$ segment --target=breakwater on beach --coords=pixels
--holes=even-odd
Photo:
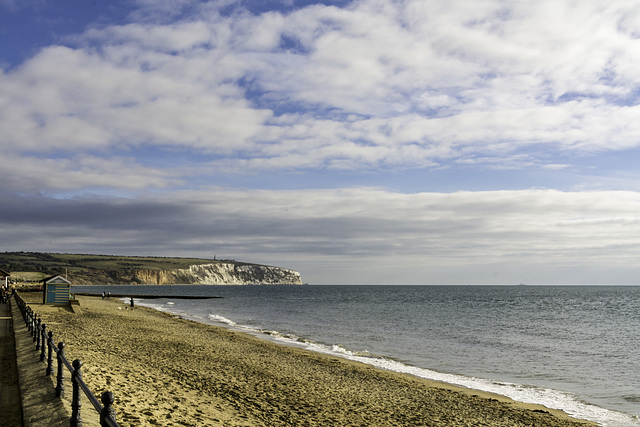
[[[167,295],[157,294],[151,294],[115,293],[116,294],[109,293],[106,297],[113,298],[131,298],[148,299],[152,299],[165,298]],[[173,295],[172,298],[175,299],[182,299],[191,300],[206,299],[223,298],[218,296],[209,296],[187,295]],[[99,293],[85,292],[80,292],[73,294],[79,296],[88,296],[103,297],[105,296]]]
[[[636,347],[637,322],[640,311],[640,287],[553,287],[515,286],[511,287],[365,286],[239,287],[215,287],[215,294],[224,298],[213,300],[174,301],[169,294],[165,299],[147,300],[144,304],[206,323],[224,324],[280,341],[350,358],[359,358],[387,369],[408,371],[413,374],[460,384],[467,387],[488,389],[520,400],[531,401],[562,409],[579,417],[592,419],[610,426],[637,426],[639,413],[640,353]],[[212,291],[205,287],[180,287],[180,291],[200,296]]]

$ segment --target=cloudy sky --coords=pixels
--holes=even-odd
[[[447,0],[251,0],[247,1],[139,0],[84,1],[0,0],[0,147],[2,151],[0,198],[0,250],[229,258],[296,269],[308,283],[467,284],[634,284],[640,279],[640,7],[630,0]]]

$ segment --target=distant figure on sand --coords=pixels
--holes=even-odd
[[[132,296],[130,299],[130,306],[133,310],[134,306],[134,300]]]
[[[104,301],[105,297],[105,292],[102,292],[102,298]]]

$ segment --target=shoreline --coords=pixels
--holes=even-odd
[[[130,425],[256,426],[279,425],[434,425],[503,425],[572,426],[597,424],[571,418],[565,413],[538,405],[516,402],[506,397],[376,368],[363,363],[271,342],[246,333],[184,319],[168,313],[144,307],[129,308],[119,300],[103,300],[99,297],[79,297],[82,314],[75,314],[65,308],[37,304],[38,299],[22,294],[24,298],[54,331],[56,341],[65,341],[68,356],[82,360],[85,367],[84,379],[96,395],[108,389],[114,393],[118,421]]]

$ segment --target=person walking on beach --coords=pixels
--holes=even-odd
[[[130,299],[130,306],[132,310],[134,307],[134,300],[132,296]]]

